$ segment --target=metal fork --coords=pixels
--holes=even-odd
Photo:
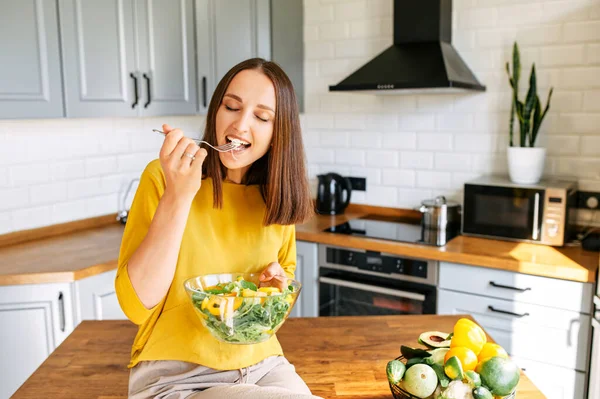
[[[192,140],[197,144],[199,145],[203,143],[216,150],[216,151],[223,152],[228,152],[238,147],[238,144],[231,142],[223,145],[217,146],[216,147],[205,141],[199,139],[191,138],[190,139]],[[152,129],[153,131],[163,135],[164,136],[166,136],[166,133],[160,130],[154,129]]]

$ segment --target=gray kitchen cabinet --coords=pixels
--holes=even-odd
[[[74,310],[75,326],[84,320],[126,320],[127,318],[121,309],[116,295],[115,288],[116,269],[77,281],[73,283],[74,295],[73,293],[75,307]]]
[[[0,287],[0,354],[0,371],[0,398],[10,397],[19,387],[72,331],[74,327],[73,321],[71,288],[69,283],[59,283],[55,284],[46,284],[7,286]]]
[[[270,0],[195,0],[196,22],[196,34],[199,100],[199,113],[206,113],[211,98],[217,84],[227,71],[240,62],[250,58],[259,57],[271,60],[271,31]]]
[[[64,115],[59,43],[58,18],[55,1],[13,0],[0,0],[0,61],[0,119],[15,118],[41,118],[60,117]]]
[[[588,368],[591,333],[591,322],[590,307],[592,292],[591,284],[534,276],[500,270],[441,262],[438,297],[438,314],[470,314],[491,336],[495,341],[506,349],[516,363],[542,392],[550,399],[585,399],[584,389]]]
[[[297,267],[300,271],[299,275],[297,271],[297,277],[302,284],[302,290],[299,297],[300,305],[300,315],[303,317],[318,317],[318,248],[317,243],[301,241],[297,241]]]
[[[86,0],[60,0],[59,4],[65,96],[66,113],[67,117],[137,116],[143,100],[139,98],[142,84],[140,74],[137,69],[135,49],[136,45],[135,26],[134,0],[110,1]]]
[[[136,21],[138,36],[139,64],[137,69],[141,75],[141,91],[145,96],[140,99],[141,103],[140,110],[142,116],[195,114],[197,110],[197,94],[195,48],[194,37],[194,21],[193,0],[166,1],[150,0],[136,0]]]
[[[102,1],[96,0],[61,0],[59,3],[64,76],[66,113],[67,117],[143,116],[172,114],[192,114],[196,112],[197,101],[194,48],[193,0],[182,0],[175,2],[143,0]]]

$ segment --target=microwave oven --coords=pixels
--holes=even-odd
[[[507,177],[485,176],[465,183],[462,219],[462,233],[465,235],[543,244],[554,246],[563,246],[575,234],[572,223],[576,204],[577,181],[571,180],[543,180],[536,184],[526,185],[512,183]]]

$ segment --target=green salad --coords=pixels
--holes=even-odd
[[[258,288],[254,283],[239,277],[236,281],[214,285],[196,292],[192,296],[193,304],[203,320],[203,324],[207,327],[214,336],[228,343],[249,344],[261,342],[270,338],[281,324],[288,313],[294,301],[294,288],[291,284],[283,291],[275,287],[264,287]]]

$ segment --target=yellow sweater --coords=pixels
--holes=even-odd
[[[153,160],[144,170],[129,214],[122,241],[115,284],[120,305],[129,319],[140,327],[132,348],[130,367],[134,367],[138,362],[148,360],[176,360],[190,362],[221,370],[237,369],[255,364],[270,356],[284,354],[276,336],[263,343],[252,345],[239,345],[223,343],[215,339],[200,322],[184,289],[183,282],[190,277],[202,274],[237,272],[261,272],[270,262],[279,261],[289,278],[293,278],[296,265],[295,227],[276,225],[265,227],[262,223],[266,208],[258,186],[247,186],[224,182],[223,187],[223,209],[213,209],[213,192],[211,179],[205,179],[192,204],[183,237],[172,284],[164,299],[152,309],[147,309],[140,301],[131,283],[127,269],[128,261],[146,235],[165,188],[165,179],[159,160]]]

